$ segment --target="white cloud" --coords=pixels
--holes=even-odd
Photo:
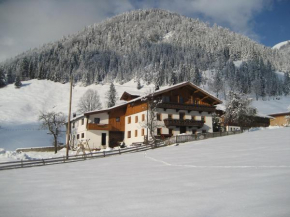
[[[166,8],[189,16],[198,17],[200,16],[204,18],[213,23],[217,23],[220,25],[228,27],[234,31],[242,33],[258,40],[258,36],[254,29],[254,21],[253,23],[254,16],[264,10],[269,8],[274,0],[173,0],[170,5],[166,0],[160,1],[160,7]]]

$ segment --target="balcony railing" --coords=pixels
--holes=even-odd
[[[166,127],[173,126],[181,126],[196,127],[200,128],[204,125],[204,121],[194,120],[187,119],[183,120],[179,119],[164,119],[164,122]]]
[[[108,124],[102,124],[88,123],[87,128],[87,130],[97,130],[112,131],[120,131],[120,129],[118,129]]]
[[[215,107],[214,106],[210,106],[195,104],[183,104],[177,103],[163,102],[157,105],[158,108],[169,109],[183,110],[192,111],[196,111],[213,112],[215,111]]]

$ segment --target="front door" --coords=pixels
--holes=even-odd
[[[103,146],[106,145],[106,133],[102,133],[102,144]]]
[[[181,126],[180,129],[180,134],[186,133],[186,127],[185,126]]]

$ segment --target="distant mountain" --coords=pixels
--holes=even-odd
[[[212,26],[198,20],[186,17],[160,9],[151,9],[128,12],[106,20],[101,23],[86,27],[82,32],[65,37],[58,41],[43,45],[41,48],[30,50],[4,63],[2,69],[6,75],[6,81],[12,84],[17,74],[22,80],[35,78],[52,80],[58,82],[68,82],[71,73],[76,81],[80,81],[85,85],[115,80],[121,83],[128,81],[133,78],[138,79],[142,78],[148,83],[154,83],[159,86],[188,80],[198,84],[202,83],[211,85],[216,93],[234,90],[245,93],[255,93],[257,97],[269,96],[282,94],[284,86],[274,73],[275,69],[286,73],[290,68],[289,56],[277,49],[272,49],[259,44],[245,36],[236,33],[216,25]],[[215,69],[218,73],[212,81],[203,78],[202,71]],[[233,62],[238,60],[244,62],[239,68],[235,68]],[[222,86],[213,81],[219,81],[225,85]]]
[[[274,46],[273,45],[273,49],[283,50],[284,49],[288,47],[290,47],[290,40],[286,41],[284,41],[279,43]]]
[[[275,48],[279,50],[279,51],[284,53],[285,55],[289,57],[290,53],[290,40],[286,41],[279,43],[272,48]]]

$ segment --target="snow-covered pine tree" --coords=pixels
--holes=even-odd
[[[22,85],[20,78],[20,76],[16,76],[15,83],[14,82],[15,88],[20,88]]]
[[[253,107],[251,105],[252,100],[244,96],[231,91],[228,96],[228,101],[226,105],[226,108],[224,117],[224,121],[226,125],[238,125],[242,130],[245,126],[246,127],[250,126],[256,113],[256,109]]]
[[[90,111],[102,109],[102,104],[101,104],[99,95],[97,91],[97,90],[88,89],[83,95],[80,100],[78,104],[78,110],[80,113],[84,113]]]
[[[4,70],[0,65],[0,88],[6,85],[5,77]]]
[[[210,87],[209,87],[212,91],[216,93],[216,97],[219,97],[219,94],[223,89],[224,82],[223,81],[222,75],[220,71],[217,71],[213,77],[210,83]]]
[[[196,67],[195,66],[194,71],[192,81],[195,85],[200,86],[200,85],[202,81],[202,76],[198,68]]]
[[[285,72],[287,73],[284,73],[283,88],[284,95],[288,95],[290,92],[290,81],[289,72]]]
[[[29,75],[29,65],[28,58],[26,57],[24,57],[20,65],[20,72],[21,80],[24,80],[28,79]]]
[[[110,88],[106,95],[108,100],[107,101],[107,108],[109,108],[115,106],[117,99],[117,93],[114,85],[113,82],[112,82],[110,86]]]
[[[140,81],[140,79],[138,79],[137,84],[137,88],[139,91],[142,87]]]

